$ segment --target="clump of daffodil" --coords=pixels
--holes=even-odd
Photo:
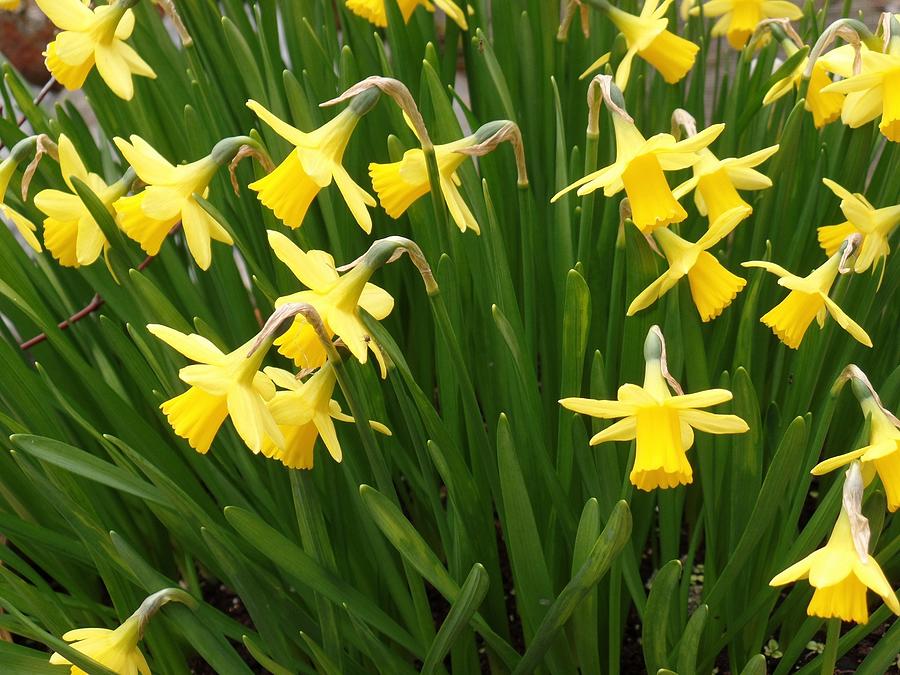
[[[730,45],[737,50],[743,49],[758,24],[765,19],[780,19],[797,20],[803,17],[802,10],[793,3],[786,0],[707,0],[702,3],[703,17],[718,18],[712,29],[712,35],[716,37],[725,35]],[[690,11],[690,15],[699,16],[701,12],[701,7],[695,5]]]
[[[450,143],[433,146],[438,169],[441,191],[453,219],[462,232],[471,229],[477,234],[480,230],[478,224],[459,191],[460,180],[456,173],[459,167],[471,154],[482,154],[493,149],[500,140],[510,137],[509,129],[516,128],[514,133],[518,133],[517,127],[509,121],[501,120],[485,124],[469,136]],[[390,217],[397,219],[418,199],[431,190],[426,162],[425,152],[418,147],[405,152],[401,160],[386,164],[370,163],[369,168],[374,188],[383,207]]]
[[[305,303],[315,308],[329,337],[337,335],[352,354],[362,363],[366,363],[368,350],[371,349],[380,365],[382,376],[386,376],[386,365],[380,349],[370,337],[359,316],[358,309],[362,308],[379,321],[392,312],[394,301],[390,294],[368,281],[377,267],[366,262],[365,255],[351,270],[342,275],[338,273],[331,255],[323,251],[313,250],[305,252],[280,232],[268,231],[268,241],[275,254],[307,289],[278,298],[275,303],[276,308],[292,303]],[[313,326],[302,316],[297,316],[286,332],[275,340],[279,352],[292,359],[298,367],[308,369],[316,368],[325,364],[326,352]]]
[[[419,6],[423,6],[429,12],[435,12],[435,5],[439,8],[463,30],[467,30],[466,12],[451,0],[434,0],[433,4],[428,0],[398,0],[397,4],[403,17],[404,22],[408,22],[415,9]],[[349,10],[361,17],[380,27],[387,27],[387,17],[385,5],[385,0],[346,0],[346,5]]]
[[[265,403],[275,395],[275,388],[270,378],[259,370],[272,340],[260,346],[256,337],[226,355],[208,339],[196,334],[187,335],[165,326],[152,324],[147,327],[150,333],[196,363],[179,370],[179,379],[191,386],[187,391],[163,403],[160,407],[177,435],[187,440],[191,447],[201,453],[206,453],[223,422],[230,416],[236,430],[243,441],[255,454],[272,444],[281,448],[284,444],[284,437]]]
[[[645,372],[643,387],[627,383],[619,387],[616,401],[579,398],[564,398],[559,402],[567,409],[601,419],[623,418],[591,438],[590,445],[613,441],[628,441],[636,439],[635,461],[630,474],[631,483],[643,491],[659,488],[669,488],[692,483],[693,471],[685,453],[694,442],[693,428],[715,434],[734,434],[749,431],[746,422],[738,416],[712,413],[698,409],[732,400],[732,393],[721,388],[686,395],[676,388],[677,395],[672,396],[667,381],[674,382],[667,371],[664,336],[655,325],[649,332],[644,344]]]
[[[900,506],[900,420],[884,406],[865,374],[855,366],[851,365],[845,371],[846,377],[850,379],[853,391],[858,400],[864,416],[869,419],[869,432],[867,445],[850,452],[824,460],[811,470],[813,475],[823,475],[839,467],[857,460],[861,462],[864,481],[867,485],[877,473],[885,490],[888,508],[892,512],[897,511]]]
[[[774,145],[742,157],[731,157],[720,160],[706,146],[697,151],[699,159],[692,167],[693,177],[673,190],[674,197],[679,200],[694,189],[694,201],[699,213],[708,217],[710,224],[714,223],[725,213],[739,207],[745,209],[748,217],[752,211],[752,207],[739,195],[738,190],[756,191],[766,189],[772,186],[772,180],[754,168],[764,162],[778,151],[779,145]],[[694,118],[679,108],[672,115],[674,125],[683,125],[689,137],[697,134]]]
[[[893,232],[900,224],[900,204],[877,209],[861,194],[850,192],[830,179],[824,178],[823,182],[841,200],[840,207],[847,220],[839,224],[819,227],[817,232],[820,245],[828,255],[833,255],[848,236],[859,234],[862,238],[859,253],[854,266],[855,273],[865,271],[887,256],[890,251],[889,241]]]
[[[829,313],[845,331],[867,347],[872,347],[869,335],[841,309],[828,295],[839,273],[845,273],[852,270],[843,266],[855,249],[859,238],[855,236],[844,241],[837,252],[823,264],[805,277],[795,276],[779,265],[766,261],[749,261],[741,264],[745,267],[762,268],[779,277],[778,284],[790,290],[785,299],[761,318],[761,322],[770,327],[777,337],[790,348],[797,349],[814,318],[822,328]]]
[[[900,21],[897,16],[888,14],[883,22],[886,29],[884,53],[868,49],[861,53],[861,70],[837,82],[831,83],[823,89],[824,93],[847,94],[841,113],[842,121],[853,129],[880,117],[879,130],[889,141],[900,142]]]
[[[339,404],[332,397],[336,381],[334,366],[328,360],[317,371],[304,381],[286,370],[269,367],[264,372],[281,388],[268,403],[268,407],[283,433],[285,441],[282,449],[271,443],[262,449],[264,453],[279,460],[287,467],[297,469],[312,469],[314,462],[314,448],[317,438],[321,436],[327,450],[336,462],[342,462],[342,452],[333,421],[354,422],[354,418],[342,412]],[[390,431],[382,424],[370,420],[371,428],[390,436]]]
[[[668,30],[669,20],[665,15],[672,0],[645,0],[639,15],[627,13],[605,0],[585,0],[590,4],[602,9],[624,37],[627,47],[627,51],[616,69],[615,82],[620,89],[624,90],[628,83],[634,57],[638,55],[659,72],[667,83],[674,84],[683,79],[693,66],[699,49],[697,45]],[[609,54],[604,54],[583,73],[582,77],[602,66],[609,60]]]
[[[177,223],[181,222],[188,248],[200,269],[208,269],[211,262],[211,239],[230,245],[234,243],[232,238],[222,225],[197,202],[195,195],[207,198],[209,191],[209,184],[222,164],[231,159],[242,145],[256,143],[248,137],[229,138],[219,142],[207,156],[188,164],[174,166],[139,136],[132,135],[129,142],[115,137],[115,143],[127,161],[147,187],[135,195],[121,198],[114,204],[122,230],[139,244],[148,255],[156,255],[167,235]]]
[[[73,177],[84,182],[113,215],[112,204],[128,190],[128,186],[133,180],[133,173],[128,172],[117,182],[109,185],[98,175],[87,170],[72,143],[65,135],[60,135],[58,143],[58,153],[61,174],[71,193],[53,189],[45,189],[38,193],[34,200],[35,206],[47,216],[44,221],[44,245],[61,265],[76,267],[93,263],[108,244],[103,231],[77,193],[73,183]]]
[[[250,188],[257,192],[259,200],[289,227],[296,228],[301,225],[311,203],[320,190],[334,181],[359,226],[369,234],[373,225],[367,207],[376,206],[376,200],[356,183],[341,164],[345,149],[360,118],[374,106],[380,95],[376,88],[353,97],[347,107],[331,120],[313,132],[306,133],[286,123],[255,101],[249,100],[246,105],[277,133],[295,146],[282,163],[266,176],[250,184]]]
[[[175,588],[168,588],[157,592],[145,599],[140,606],[127,620],[114,630],[103,628],[83,628],[71,630],[63,635],[63,639],[72,643],[70,647],[120,675],[150,675],[149,665],[138,646],[148,623],[161,606],[169,602],[176,601],[187,605],[192,608],[196,605],[196,601],[183,591]],[[85,671],[74,665],[59,653],[53,653],[50,658],[50,663],[54,665],[71,665],[70,675],[87,675]]]
[[[812,113],[815,127],[821,128],[837,119],[840,115],[845,98],[844,93],[834,92],[823,92],[823,89],[832,83],[825,61],[817,60],[813,63],[811,71],[807,76],[810,60],[808,56],[801,59],[790,74],[775,83],[764,96],[763,105],[768,105],[778,100],[795,89],[799,91],[804,81],[808,82],[804,99],[804,108]],[[790,38],[776,25],[772,25],[771,30],[779,39],[788,59],[799,51],[798,42]],[[791,30],[792,36],[797,35]]]
[[[122,99],[131,100],[134,90],[132,74],[155,79],[156,74],[134,49],[124,42],[134,31],[135,19],[131,8],[138,0],[120,0],[93,8],[78,0],[36,0],[38,6],[61,31],[47,47],[45,53],[47,69],[68,90],[79,89],[94,66],[112,91]]]
[[[11,149],[10,153],[0,164],[0,214],[9,220],[15,227],[26,243],[36,252],[41,252],[41,246],[35,234],[36,226],[25,216],[5,204],[5,197],[9,184],[18,165],[34,148],[36,141],[36,137],[29,137],[19,142]]]
[[[630,316],[650,306],[686,275],[688,279],[693,300],[702,320],[706,322],[716,318],[730,304],[747,282],[730,272],[708,251],[732,231],[749,213],[749,207],[738,206],[724,213],[717,219],[696,243],[687,241],[667,228],[659,228],[653,234],[669,263],[669,269],[637,296],[628,308],[627,315]]]
[[[678,141],[670,134],[662,132],[646,140],[623,107],[620,91],[611,84],[607,76],[598,76],[603,82],[604,97],[612,117],[616,141],[616,160],[613,164],[585,176],[556,194],[551,201],[556,201],[564,194],[576,187],[579,197],[602,187],[605,196],[610,197],[624,188],[629,200],[633,221],[645,234],[666,225],[683,221],[688,215],[674,195],[663,172],[687,168],[700,161],[699,151],[709,145],[725,129],[723,124],[713,125],[691,137]]]
[[[900,614],[900,605],[890,584],[877,562],[868,552],[870,536],[868,521],[861,513],[863,482],[859,465],[855,461],[847,472],[844,483],[842,507],[833,531],[826,545],[774,577],[769,584],[779,586],[807,578],[815,590],[807,610],[808,615],[829,619],[833,618],[864,624],[868,622],[869,614],[866,600],[867,588],[880,595],[888,608],[896,614]]]

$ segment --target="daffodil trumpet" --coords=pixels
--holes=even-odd
[[[873,590],[893,613],[900,615],[900,603],[878,563],[868,550],[870,541],[869,523],[861,511],[864,486],[859,463],[854,461],[848,470],[844,481],[842,507],[836,523],[826,545],[778,574],[770,582],[771,586],[780,586],[806,578],[815,590],[807,609],[807,615],[866,624],[869,619],[866,595],[868,590]]]
[[[686,454],[694,442],[694,429],[716,434],[745,433],[750,427],[738,416],[712,413],[700,409],[732,400],[732,393],[724,389],[715,389],[685,395],[668,371],[664,338],[658,327],[653,325],[644,343],[645,374],[643,386],[624,384],[618,389],[617,400],[597,400],[582,398],[568,398],[560,400],[560,404],[567,409],[601,419],[620,419],[590,439],[590,446],[612,441],[636,441],[634,463],[629,476],[631,483],[641,490],[648,491],[659,488],[672,488],[693,482],[693,471]],[[672,396],[670,386],[677,392]]]
[[[150,621],[163,605],[173,601],[182,603],[193,609],[197,606],[196,600],[183,590],[176,588],[166,588],[155,593],[145,599],[134,613],[115,630],[103,628],[82,628],[71,630],[62,636],[65,641],[72,642],[71,648],[83,654],[99,664],[120,675],[150,675],[150,670],[146,660],[138,645]],[[71,665],[70,675],[86,675],[85,671],[74,665],[60,653],[52,653],[49,662],[54,665]]]
[[[853,271],[845,266],[857,249],[860,237],[857,233],[844,240],[837,252],[822,265],[805,277],[796,276],[777,264],[766,261],[750,261],[742,263],[744,267],[761,268],[779,277],[778,284],[790,290],[785,299],[761,318],[761,322],[770,327],[777,337],[790,348],[798,349],[811,322],[816,319],[820,328],[824,327],[826,316],[830,314],[844,330],[865,346],[872,347],[872,342],[865,330],[849,317],[828,295],[838,275]]]
[[[128,141],[115,137],[114,142],[146,187],[138,193],[117,200],[114,204],[121,228],[129,237],[138,242],[145,253],[153,257],[158,253],[165,239],[177,224],[181,222],[188,248],[198,267],[204,270],[209,268],[212,258],[211,241],[215,240],[230,245],[234,244],[231,235],[197,200],[198,196],[204,199],[208,197],[210,183],[221,166],[243,156],[247,148],[263,160],[266,156],[258,141],[248,136],[231,137],[219,141],[207,156],[187,164],[173,165],[140,137],[132,135]]]
[[[36,252],[40,252],[42,249],[35,233],[37,228],[31,220],[5,203],[5,197],[11,180],[19,164],[29,157],[32,153],[36,153],[35,162],[39,160],[41,154],[36,150],[39,136],[30,136],[18,142],[10,149],[10,153],[0,164],[0,214],[11,222],[27,245]],[[26,171],[22,179],[22,197],[24,201],[29,180],[35,166],[34,162]]]
[[[703,321],[707,322],[717,317],[730,304],[747,282],[729,271],[708,251],[730,233],[749,214],[750,208],[738,206],[720,215],[696,243],[689,242],[667,228],[659,228],[653,234],[669,264],[668,270],[637,296],[628,308],[627,315],[630,316],[648,307],[677,284],[682,277],[687,276],[693,301]]]
[[[301,225],[312,202],[321,189],[334,182],[358,225],[367,233],[371,232],[372,222],[368,208],[376,205],[374,198],[357,184],[342,165],[343,154],[360,118],[370,110],[379,99],[379,91],[373,87],[352,97],[348,106],[331,120],[313,132],[304,132],[280,119],[256,101],[249,100],[246,105],[278,134],[295,147],[271,173],[250,184],[250,188],[257,192],[258,199],[289,227],[296,228]]]
[[[606,0],[583,0],[589,4],[605,12],[624,37],[628,48],[616,69],[615,80],[618,87],[624,91],[628,83],[634,57],[639,56],[656,69],[667,83],[674,84],[683,79],[694,65],[700,47],[668,30],[669,23],[666,13],[672,0],[645,0],[639,15],[629,14]],[[585,75],[604,63],[608,55],[604,55],[588,68]]]
[[[812,475],[823,475],[849,463],[857,461],[861,463],[863,479],[867,485],[873,480],[876,474],[880,478],[885,491],[889,511],[894,512],[900,509],[900,420],[888,409],[884,406],[877,393],[864,373],[854,364],[846,369],[843,377],[850,380],[853,392],[857,399],[864,416],[869,420],[867,444],[857,449],[822,461],[811,470]]]

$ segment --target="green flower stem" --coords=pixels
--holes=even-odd
[[[590,261],[594,236],[594,210],[596,198],[596,192],[590,192],[582,198],[582,206],[579,229],[577,256],[577,261],[581,262],[584,267],[585,277],[590,273]],[[588,175],[594,172],[597,168],[599,141],[599,132],[589,130],[586,135],[585,152],[584,175]]]
[[[440,184],[440,174],[433,145],[423,146],[428,177],[430,186],[432,206],[436,229],[439,237],[441,250],[448,251],[448,223],[447,212]]]
[[[536,293],[535,282],[536,278],[534,241],[536,228],[534,199],[528,183],[518,185],[517,193],[519,213],[520,217],[522,262],[522,291],[523,317],[525,332],[525,342],[527,350],[530,355],[535,354],[536,322]]]
[[[822,675],[832,675],[835,669],[841,628],[841,620],[836,618],[828,619],[827,626],[827,634],[821,669],[820,671]]]

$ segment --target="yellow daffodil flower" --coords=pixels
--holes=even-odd
[[[72,643],[72,648],[86,655],[119,675],[150,675],[151,671],[144,656],[137,645],[141,638],[140,623],[136,616],[132,616],[117,628],[113,630],[102,628],[82,628],[69,631],[63,635],[63,639]],[[69,660],[57,653],[53,653],[49,662],[54,665],[70,665]],[[69,675],[88,675],[84,670],[72,665]]]
[[[704,323],[714,319],[730,304],[747,282],[728,271],[708,250],[731,232],[738,223],[748,215],[750,208],[739,206],[721,215],[696,243],[688,242],[667,228],[658,228],[654,235],[669,263],[669,269],[634,299],[627,311],[628,317],[650,306],[670,289],[683,277],[687,275],[693,300]]]
[[[383,207],[390,217],[397,219],[419,198],[431,191],[424,152],[418,148],[407,150],[400,161],[386,164],[370,163],[369,170],[374,188]],[[477,140],[474,135],[446,144],[433,146],[440,176],[441,191],[454,221],[462,232],[471,229],[477,234],[481,229],[459,192],[460,180],[456,174],[457,169],[469,156],[458,151],[475,145]]]
[[[841,199],[840,207],[847,221],[836,225],[818,227],[818,238],[820,245],[828,255],[833,255],[848,236],[858,232],[862,237],[862,242],[854,268],[855,273],[865,271],[889,254],[890,250],[889,240],[893,232],[900,224],[900,204],[879,209],[872,206],[862,194],[850,192],[830,179],[824,178],[823,183],[831,189],[833,193]]]
[[[741,264],[745,267],[762,268],[779,277],[778,284],[791,290],[786,298],[761,318],[761,322],[770,327],[775,335],[790,348],[797,349],[814,318],[822,328],[829,313],[845,331],[867,347],[872,347],[869,335],[841,309],[828,295],[839,272],[844,251],[849,243],[845,242],[838,251],[823,264],[805,277],[795,276],[777,264],[765,261],[749,261]]]
[[[333,421],[353,422],[354,418],[343,413],[339,404],[331,399],[336,381],[334,369],[330,362],[326,363],[304,382],[299,380],[290,372],[276,368],[266,368],[265,372],[277,386],[285,390],[278,391],[268,403],[269,409],[282,431],[285,439],[284,449],[280,449],[271,443],[262,450],[267,456],[277,458],[287,467],[297,469],[312,469],[314,461],[313,452],[316,440],[320,436],[333,459],[337,462],[342,462],[342,452]],[[370,420],[371,428],[387,435],[391,433],[384,425]]]
[[[847,94],[842,111],[842,122],[854,129],[881,116],[879,127],[882,134],[891,141],[900,143],[900,22],[894,16],[890,20],[895,27],[885,54],[866,49],[861,52],[862,68],[858,74],[851,74],[845,79],[830,84],[823,89],[823,93]]]
[[[660,73],[667,83],[674,84],[682,80],[693,66],[699,46],[679,36],[668,30],[668,19],[665,15],[672,0],[646,0],[639,15],[630,14],[602,0],[591,3],[602,7],[624,38],[628,48],[617,68],[615,76],[616,85],[624,91],[628,83],[633,60],[636,55],[641,57]],[[586,70],[582,77],[602,66],[609,60],[609,54],[604,54]]]
[[[685,452],[693,445],[694,437],[693,429],[719,434],[745,433],[748,429],[746,422],[737,416],[712,413],[698,409],[732,400],[732,393],[723,389],[714,389],[685,395],[681,394],[674,396],[670,393],[662,360],[665,349],[661,334],[655,326],[647,336],[644,347],[646,367],[643,387],[627,383],[619,387],[616,401],[579,398],[567,398],[560,401],[561,405],[569,410],[603,419],[623,418],[591,438],[590,445],[613,441],[627,441],[636,439],[635,462],[630,474],[631,483],[642,490],[649,491],[658,488],[669,488],[692,483],[692,469]]]
[[[577,195],[582,196],[602,187],[607,198],[625,189],[631,208],[633,221],[645,234],[666,225],[683,221],[688,214],[674,196],[663,172],[687,168],[700,161],[699,151],[709,145],[725,129],[723,124],[713,125],[691,137],[678,141],[670,134],[662,132],[646,140],[628,116],[612,111],[616,142],[616,162],[584,177],[553,196],[553,202],[572,189],[578,188]]]
[[[13,11],[19,8],[21,4],[21,0],[0,0],[0,10],[9,11]]]
[[[25,142],[32,139],[26,139],[11,150],[10,155],[0,163],[0,214],[10,221],[15,227],[26,243],[36,252],[41,252],[41,246],[35,234],[36,226],[26,217],[4,203],[6,193],[12,177],[20,161],[19,155],[25,152],[29,145],[34,145]]]
[[[259,200],[289,227],[295,228],[301,225],[311,203],[320,190],[334,181],[357,222],[366,233],[371,232],[372,222],[367,206],[376,206],[375,199],[354,182],[341,163],[345,149],[360,117],[371,109],[379,97],[378,89],[370,89],[354,97],[346,108],[328,123],[310,133],[303,132],[281,120],[257,102],[250,99],[246,105],[277,133],[295,146],[282,163],[268,175],[250,184],[250,188],[257,192]]]
[[[86,184],[113,214],[112,205],[128,188],[126,182],[122,181],[109,185],[98,175],[87,170],[71,142],[65,135],[61,135],[58,142],[59,162],[62,176],[71,193],[53,189],[46,189],[38,193],[34,200],[35,206],[47,216],[44,222],[44,245],[61,265],[76,267],[93,263],[108,244],[101,228],[75,191],[72,178],[77,178]]]
[[[398,0],[398,5],[403,17],[404,22],[408,22],[414,10],[419,6],[423,6],[429,12],[435,12],[435,5],[440,9],[463,30],[468,29],[465,11],[451,0],[434,0],[433,4],[428,0]],[[387,27],[385,0],[346,0],[346,5],[348,9],[359,16],[380,27]]]
[[[278,298],[275,303],[276,308],[291,303],[307,303],[316,309],[329,336],[337,335],[361,364],[367,362],[367,353],[370,348],[381,368],[382,377],[386,377],[386,365],[379,347],[369,336],[358,314],[358,308],[362,308],[378,320],[385,318],[393,308],[393,299],[386,291],[368,282],[375,269],[361,263],[343,275],[338,274],[332,256],[324,251],[313,250],[305,252],[284,235],[270,230],[268,236],[269,244],[276,255],[308,290],[302,291]],[[296,316],[288,330],[274,341],[280,353],[292,359],[298,367],[308,369],[320,367],[325,363],[326,353],[313,327],[301,316]]]
[[[826,545],[774,577],[769,584],[773,586],[780,586],[807,578],[815,590],[807,611],[808,615],[824,618],[834,618],[864,624],[868,622],[869,615],[866,600],[867,589],[871,589],[883,599],[888,608],[896,614],[900,614],[900,605],[890,584],[877,562],[867,551],[869,539],[866,519],[855,509],[849,513],[846,483],[844,503],[832,533]],[[860,521],[864,524],[864,529],[854,523]]]
[[[877,472],[886,493],[888,509],[893,512],[900,508],[900,423],[894,415],[884,408],[868,381],[863,382],[858,378],[853,378],[852,383],[863,413],[869,420],[869,429],[868,444],[853,451],[824,460],[812,469],[812,475],[823,475],[858,459],[862,464],[863,476],[868,484]]]
[[[137,0],[120,0],[107,5],[99,5],[93,9],[79,0],[35,0],[39,7],[62,32],[47,47],[45,53],[47,69],[68,90],[80,89],[94,64],[103,79],[114,93],[122,99],[131,100],[134,92],[132,74],[155,79],[156,74],[148,64],[124,41],[130,37],[134,29],[135,19],[130,8]]]
[[[719,17],[712,29],[712,36],[717,37],[725,35],[730,45],[737,50],[743,49],[752,33],[763,19],[783,18],[794,20],[802,18],[803,14],[801,9],[793,3],[786,0],[708,0],[702,3],[703,16],[710,18]],[[701,8],[695,6],[689,11],[692,16],[700,16]]]
[[[170,163],[144,140],[133,135],[128,142],[120,138],[113,139],[121,153],[147,187],[137,194],[119,199],[114,204],[122,230],[131,238],[138,242],[148,255],[156,255],[168,233],[180,220],[188,247],[198,266],[205,271],[211,265],[211,239],[230,245],[234,243],[231,236],[194,198],[195,193],[206,199],[209,191],[209,184],[219,167],[212,154],[189,164],[176,166]]]
[[[282,448],[285,439],[265,404],[275,395],[275,388],[269,377],[258,370],[268,349],[262,347],[250,354],[256,337],[226,355],[206,338],[196,334],[187,335],[162,325],[151,324],[147,327],[150,333],[196,363],[179,370],[179,378],[191,386],[186,392],[164,402],[160,407],[177,435],[188,440],[191,447],[201,453],[206,453],[226,417],[230,417],[240,437],[254,453],[258,453],[270,443]]]
[[[175,588],[165,588],[147,597],[130,617],[116,629],[112,630],[104,628],[83,628],[72,630],[63,635],[63,639],[72,643],[71,648],[85,655],[118,675],[152,675],[147,662],[137,645],[153,615],[164,605],[170,602],[178,602],[196,609],[196,600],[181,589]],[[85,671],[74,665],[59,653],[53,653],[50,658],[50,663],[54,665],[71,665],[70,675],[88,675]]]
[[[772,180],[753,168],[764,162],[778,151],[779,145],[774,145],[740,158],[727,158],[721,161],[707,148],[703,148],[698,151],[699,161],[692,166],[693,178],[678,186],[673,192],[675,198],[680,199],[695,188],[694,201],[699,213],[708,216],[710,224],[715,222],[725,213],[739,207],[746,209],[747,217],[753,212],[751,206],[741,198],[737,190],[747,190],[756,191],[766,189],[772,186]]]
[[[815,127],[821,128],[837,119],[840,115],[845,99],[845,94],[837,92],[823,92],[824,88],[833,83],[824,62],[817,60],[813,65],[806,92],[804,108],[812,113]],[[766,93],[763,100],[763,105],[768,105],[778,100],[795,89],[799,90],[804,79],[803,76],[809,62],[809,58],[804,58],[797,65],[791,73],[774,84]],[[797,47],[790,40],[785,40],[784,45],[788,58],[797,51]]]

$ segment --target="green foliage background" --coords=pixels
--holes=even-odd
[[[808,470],[821,458],[859,448],[865,425],[852,394],[830,395],[835,376],[851,361],[867,372],[890,410],[900,403],[898,320],[899,255],[889,256],[884,274],[847,275],[832,296],[871,334],[875,347],[867,351],[829,320],[822,332],[813,327],[796,353],[780,344],[757,319],[784,296],[772,277],[753,270],[747,287],[717,321],[701,325],[684,282],[647,312],[625,319],[628,302],[663,270],[663,262],[632,225],[619,226],[618,198],[568,196],[551,206],[554,192],[615,157],[611,126],[603,112],[599,144],[585,143],[587,83],[576,76],[614,41],[613,27],[591,11],[589,40],[575,26],[566,42],[557,41],[558,3],[545,0],[473,0],[468,33],[419,9],[405,26],[391,0],[387,30],[377,30],[336,3],[302,0],[176,2],[194,43],[186,49],[173,42],[151,3],[138,4],[134,46],[159,74],[156,82],[137,77],[134,101],[119,101],[94,72],[84,88],[100,127],[100,143],[70,101],[43,108],[11,67],[3,66],[1,139],[8,147],[22,138],[17,109],[35,132],[70,136],[91,170],[116,179],[125,168],[108,138],[139,134],[173,162],[197,160],[221,138],[256,131],[277,162],[290,148],[243,105],[251,97],[303,130],[312,130],[335,113],[317,106],[372,73],[398,78],[412,90],[435,142],[447,142],[491,119],[513,119],[522,129],[531,184],[517,188],[514,157],[506,146],[460,169],[463,193],[482,227],[481,237],[436,225],[428,196],[396,222],[375,208],[373,236],[406,235],[422,246],[442,290],[430,299],[408,261],[392,264],[372,278],[398,299],[391,317],[369,328],[394,365],[384,382],[373,367],[345,362],[348,391],[365,415],[386,422],[395,435],[388,439],[343,425],[344,463],[335,465],[319,447],[313,472],[292,471],[247,451],[229,427],[201,457],[171,432],[157,406],[183,388],[175,374],[185,361],[147,334],[148,322],[204,334],[228,351],[257,332],[275,297],[299,289],[266,244],[266,228],[285,232],[303,247],[328,250],[340,265],[362,254],[369,244],[332,186],[320,194],[300,230],[286,230],[245,186],[261,171],[246,161],[238,167],[239,196],[221,170],[208,199],[236,240],[235,250],[215,243],[211,270],[197,271],[180,235],[171,236],[152,265],[136,270],[144,255],[122,235],[112,240],[111,267],[60,268],[48,255],[28,256],[6,228],[0,228],[0,426],[10,438],[0,456],[0,604],[0,628],[59,650],[58,636],[76,626],[117,625],[153,590],[180,584],[200,599],[223,583],[247,609],[249,626],[210,604],[167,607],[152,623],[144,643],[155,673],[182,674],[195,653],[218,673],[249,673],[254,660],[273,673],[445,672],[448,653],[453,672],[617,673],[647,671],[765,673],[762,646],[775,637],[783,656],[768,661],[775,674],[818,669],[805,650],[824,623],[804,613],[812,589],[800,583],[784,592],[766,585],[771,576],[817,547],[831,530],[841,500],[835,475],[813,481]],[[723,120],[728,126],[713,148],[718,157],[742,155],[779,142],[782,150],[762,168],[775,187],[745,196],[755,211],[715,253],[734,272],[743,260],[768,258],[802,275],[823,261],[814,228],[843,220],[823,176],[886,207],[900,198],[900,151],[870,124],[853,131],[836,122],[819,132],[793,95],[762,109],[764,92],[794,64],[775,65],[779,47],[772,42],[752,60],[707,37],[709,23],[695,17],[679,31],[703,47],[690,77],[674,87],[636,60],[626,106],[646,135],[669,129],[672,109],[686,108],[702,126]],[[641,341],[653,323],[667,336],[671,371],[690,392],[721,385],[735,392],[731,410],[749,422],[750,432],[740,436],[696,435],[693,486],[648,494],[633,491],[627,480],[631,443],[588,447],[589,423],[556,404],[561,396],[611,397],[620,383],[642,381]],[[418,142],[386,98],[358,124],[344,163],[365,188],[367,162],[395,159]],[[900,649],[900,630],[882,605],[867,624],[844,631],[841,654],[877,630],[883,635],[856,672],[882,673]],[[899,578],[900,520],[884,517],[884,498],[876,484],[867,492],[875,555],[890,580]],[[3,673],[59,673],[33,646],[0,642]],[[809,2],[798,32],[811,44],[824,27],[822,4]],[[97,294],[106,301],[100,310],[65,332],[55,326]],[[43,161],[31,190],[62,185],[55,163]],[[691,217],[678,229],[692,240],[705,226],[685,199]],[[41,214],[10,191],[9,203],[39,222]],[[49,339],[24,353],[18,343],[42,331]]]

